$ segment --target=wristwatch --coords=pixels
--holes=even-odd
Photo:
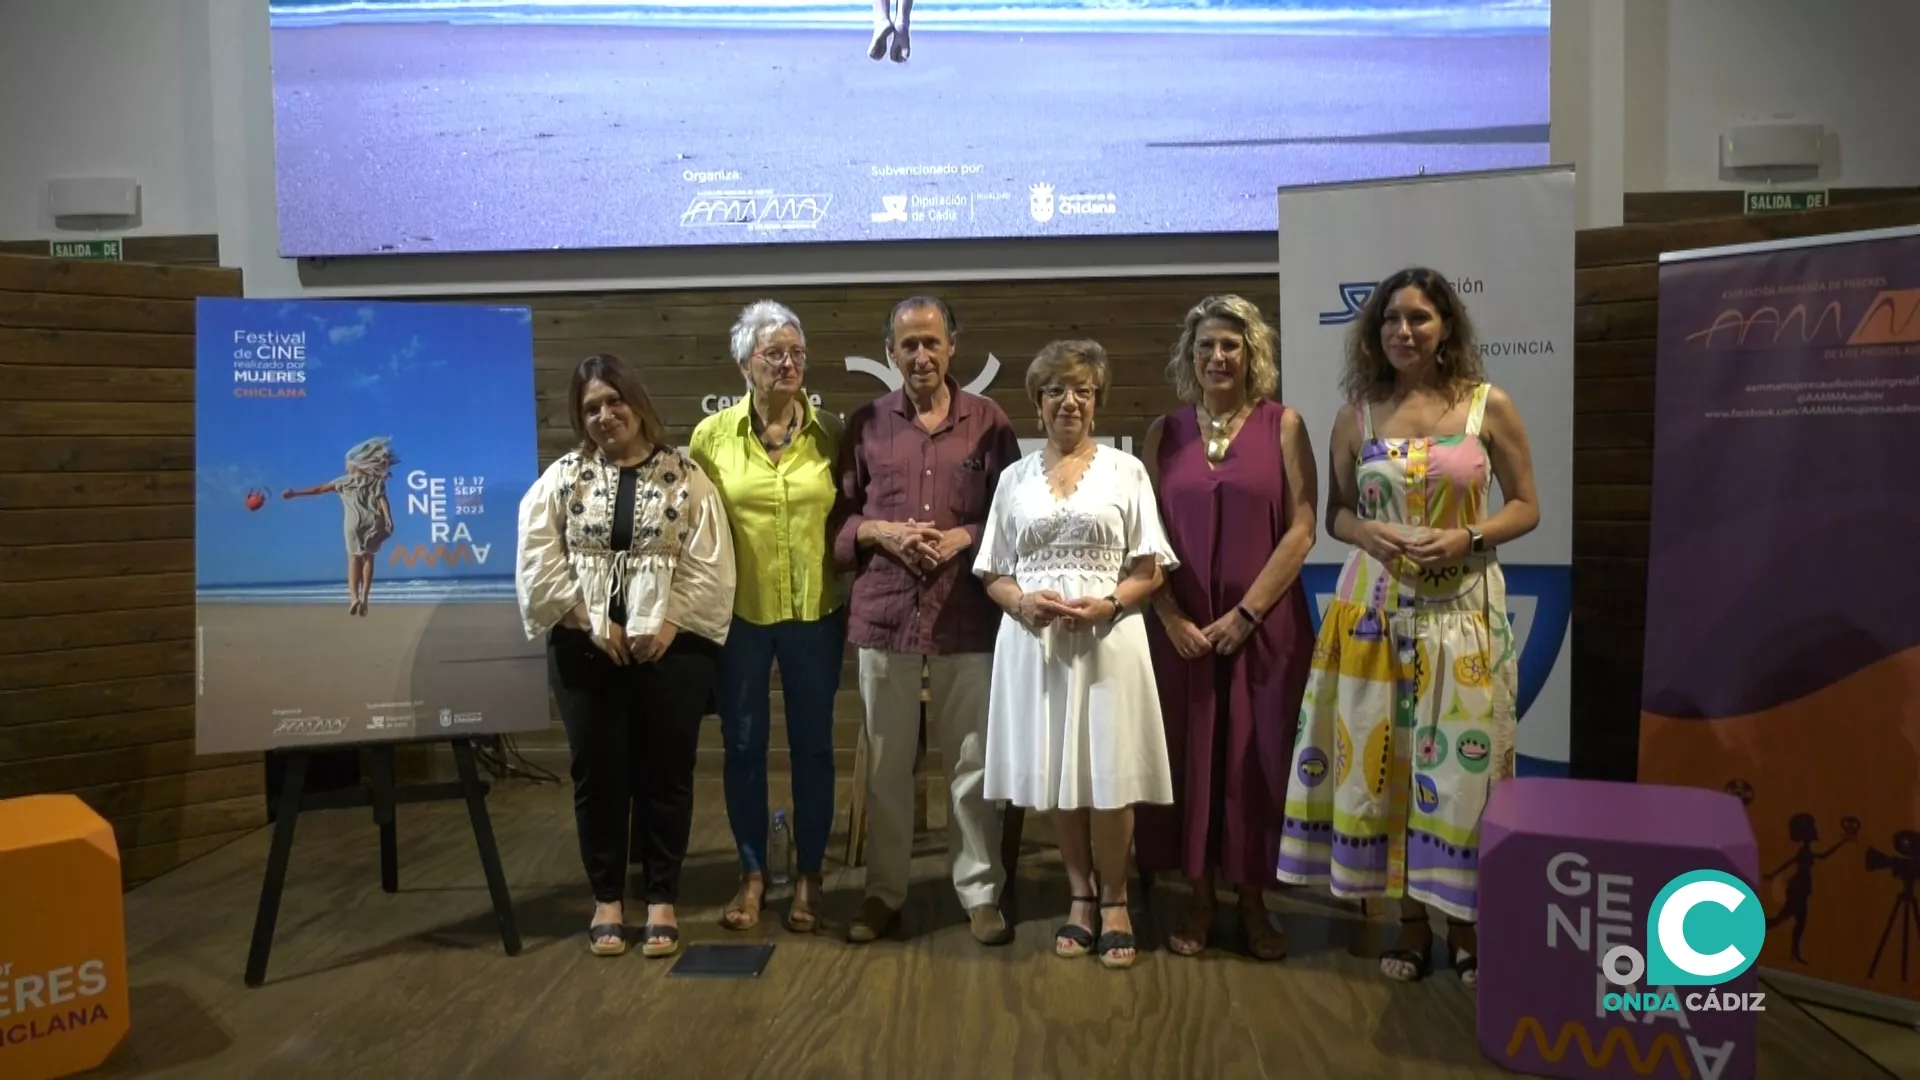
[[[1109,621],[1110,624],[1117,623],[1124,613],[1124,609],[1117,597],[1117,594],[1110,594],[1103,599],[1110,604],[1114,609]]]
[[[1478,528],[1469,525],[1466,529],[1470,537],[1470,552],[1474,554],[1485,553],[1486,547],[1483,535]]]

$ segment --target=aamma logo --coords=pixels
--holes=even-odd
[[[1746,972],[1758,959],[1766,934],[1766,918],[1761,903],[1750,886],[1736,877],[1717,870],[1698,870],[1675,877],[1657,895],[1650,910],[1645,953],[1629,945],[1616,945],[1605,954],[1601,964],[1604,977],[1614,985],[1630,989],[1644,982],[1651,987],[1715,986],[1729,982]],[[1687,995],[1688,1010],[1761,1009],[1760,995]],[[1618,1000],[1636,995],[1607,994],[1605,1005],[1617,1009],[1628,1003]],[[1678,1012],[1679,1004],[1669,990],[1659,1008]]]
[[[491,545],[470,545],[463,542],[451,545],[434,544],[395,545],[389,552],[389,566],[405,565],[411,567],[422,565],[430,566],[457,565],[464,563],[484,564]]]

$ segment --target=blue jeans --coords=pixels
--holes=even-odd
[[[727,809],[743,873],[766,870],[769,821],[767,762],[770,737],[771,666],[777,660],[781,674],[790,752],[794,810],[790,820],[798,875],[820,874],[835,815],[833,726],[834,703],[841,679],[846,630],[846,607],[816,621],[791,620],[764,626],[733,619],[719,664],[718,703],[725,756],[724,785]]]

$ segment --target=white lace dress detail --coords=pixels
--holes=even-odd
[[[1057,625],[1036,631],[1004,615],[995,644],[990,693],[985,797],[1033,809],[1115,809],[1143,802],[1172,803],[1171,773],[1144,623],[1137,607],[1115,623],[1076,632]],[[1040,451],[1026,456],[1002,475],[974,563],[976,575],[1012,575],[1025,591],[1051,590],[1067,600],[1111,595],[1138,559],[1152,558],[1167,570],[1177,565],[1143,463],[1120,450],[1101,446],[1067,499],[1057,498],[1048,485]]]

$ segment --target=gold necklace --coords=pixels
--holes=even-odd
[[[1231,425],[1240,415],[1244,405],[1223,421],[1215,419],[1210,411],[1201,406],[1212,432],[1205,442],[1205,456],[1211,462],[1217,464],[1224,459],[1231,443],[1229,432]]]

